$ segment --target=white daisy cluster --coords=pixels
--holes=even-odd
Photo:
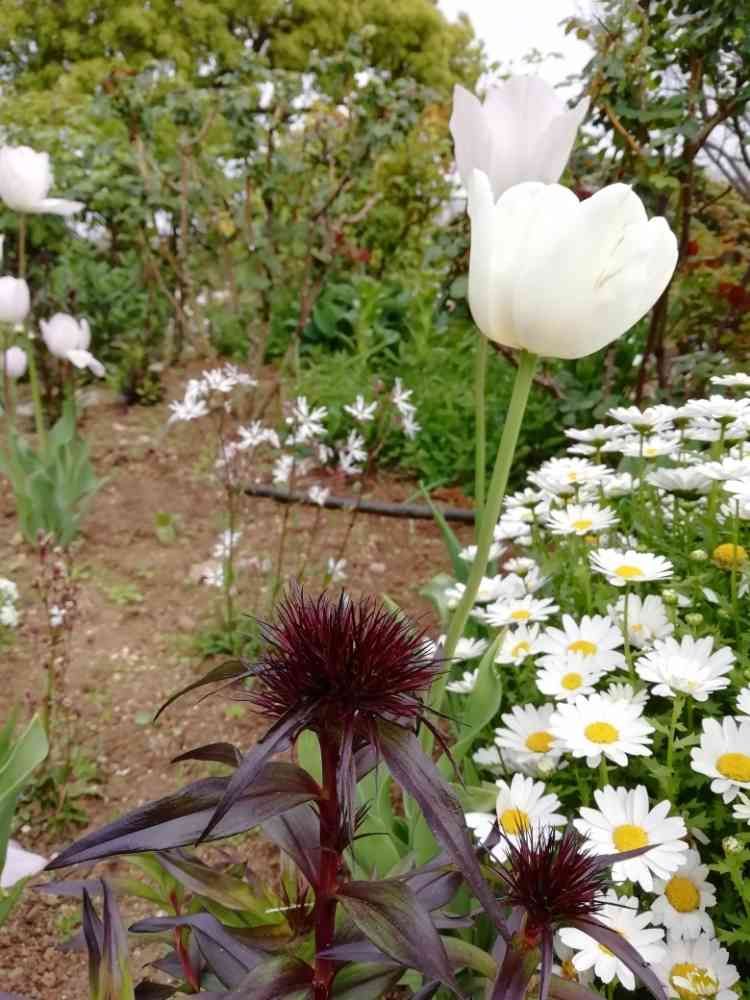
[[[714,843],[724,842],[724,851],[745,851],[740,825],[750,824],[750,690],[746,634],[750,608],[750,375],[737,374],[713,380],[726,393],[680,406],[620,407],[610,411],[611,422],[568,431],[570,454],[548,460],[529,474],[524,488],[506,498],[495,531],[488,570],[479,587],[449,684],[450,712],[459,719],[485,671],[500,672],[504,697],[489,746],[480,738],[470,753],[479,775],[497,782],[496,812],[469,812],[466,820],[480,841],[496,825],[504,836],[493,850],[499,862],[521,830],[574,824],[597,854],[626,855],[611,865],[612,888],[599,918],[627,939],[658,974],[670,998],[734,1000],[739,974],[720,938],[712,913],[720,898],[709,877]],[[633,991],[636,981],[624,964],[580,928],[566,928],[559,933],[555,947],[563,973],[585,984],[595,978]],[[460,578],[442,591],[447,608],[455,608],[466,590]],[[459,555],[469,565],[476,557],[476,547],[467,545]],[[704,798],[712,793],[720,799],[715,806]],[[479,660],[467,671],[465,660]]]
[[[9,579],[0,577],[0,628],[15,629],[18,623],[19,615],[17,607],[18,595],[18,590],[16,584]]]

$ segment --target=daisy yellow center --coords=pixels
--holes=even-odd
[[[646,446],[643,453],[645,457],[655,457],[658,453],[657,449],[651,446]]]
[[[722,776],[730,780],[740,782],[750,782],[750,756],[740,753],[727,753],[720,756],[716,763],[717,769]]]
[[[530,648],[529,643],[525,641],[521,641],[513,646],[512,651],[512,656],[518,656],[522,654],[526,654],[530,652]]]
[[[525,621],[529,619],[531,615],[529,611],[525,609],[517,609],[511,613],[510,617],[517,621]]]
[[[670,983],[676,990],[681,1000],[699,1000],[706,997],[714,996],[718,990],[720,985],[715,976],[706,968],[697,966],[693,963],[687,962],[674,965],[670,972]],[[689,989],[676,984],[677,979],[687,980],[694,989]]]
[[[729,543],[724,543],[715,548],[712,555],[715,562],[721,566],[726,568],[739,567],[747,561],[748,557],[747,550],[742,546]]]
[[[573,528],[577,531],[586,531],[592,527],[593,521],[590,519],[579,519],[572,522]]]
[[[586,726],[584,733],[587,739],[596,744],[610,744],[616,742],[619,738],[619,732],[614,726],[607,722],[593,722]]]
[[[625,579],[637,578],[643,576],[643,570],[639,567],[627,564],[624,564],[616,568],[615,573],[618,577]]]
[[[568,477],[567,477],[569,482],[576,482],[578,477],[577,478],[577,473],[573,471],[572,471],[568,473]]]
[[[624,824],[615,828],[612,833],[613,842],[618,851],[623,852],[634,850],[647,846],[649,843],[648,835],[644,828],[638,825]]]
[[[590,656],[596,654],[598,650],[598,648],[596,644],[586,640],[580,639],[569,644],[568,649],[570,652],[579,653],[584,656]]]
[[[665,894],[672,907],[679,913],[686,913],[693,912],[699,908],[700,902],[700,894],[694,883],[688,878],[680,876],[673,876],[666,885]]]
[[[546,731],[537,731],[529,735],[526,740],[526,748],[531,751],[537,753],[545,753],[549,751],[554,738],[552,734]]]
[[[516,835],[530,828],[530,821],[528,813],[518,808],[511,808],[504,811],[498,816],[499,824],[507,835]]]
[[[573,672],[567,674],[562,677],[561,682],[562,687],[570,691],[577,690],[583,684],[583,678],[581,674]]]

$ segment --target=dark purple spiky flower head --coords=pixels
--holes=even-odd
[[[315,711],[307,725],[321,732],[353,727],[356,739],[370,740],[373,720],[380,718],[398,722],[419,720],[423,712],[422,696],[427,692],[442,665],[425,633],[416,630],[404,617],[381,606],[372,598],[354,600],[343,594],[334,602],[326,594],[310,599],[297,587],[288,594],[278,608],[276,624],[261,627],[266,647],[253,669],[255,683],[249,699],[268,716],[279,719],[307,704]]]
[[[634,949],[621,935],[598,920],[597,915],[606,902],[605,893],[611,884],[610,867],[615,861],[624,860],[624,854],[596,855],[591,853],[587,840],[572,827],[567,827],[560,836],[551,826],[539,829],[525,828],[517,839],[510,839],[498,831],[484,845],[489,848],[500,839],[505,840],[506,856],[504,865],[494,869],[502,886],[499,901],[510,908],[516,919],[516,932],[505,954],[498,978],[498,983],[507,982],[507,990],[492,994],[500,1000],[515,1000],[525,995],[525,985],[536,972],[541,961],[539,997],[543,1000],[548,996],[553,959],[553,940],[555,931],[564,926],[582,930],[615,954],[633,972],[658,1000],[666,1000],[660,981]],[[628,857],[641,855],[648,847],[626,852]]]

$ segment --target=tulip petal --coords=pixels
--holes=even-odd
[[[454,87],[453,109],[449,124],[449,129],[454,140],[455,158],[459,174],[464,185],[468,188],[473,168],[484,169],[481,165],[488,162],[488,138],[489,134],[484,121],[484,114],[481,103],[478,98],[460,85]]]
[[[79,212],[84,209],[85,205],[81,202],[71,200],[56,198],[45,198],[28,210],[36,214],[53,214],[63,216],[68,216]]]
[[[539,180],[549,183],[556,183],[563,173],[575,141],[578,130],[587,113],[590,101],[587,96],[579,102],[575,108],[557,116],[549,124],[546,130],[540,137],[536,146],[534,157],[539,166]]]
[[[4,890],[12,888],[17,882],[35,875],[45,867],[47,860],[40,855],[25,850],[16,842],[11,839],[8,843],[5,863],[0,874],[0,888]]]
[[[106,370],[102,364],[92,355],[88,351],[80,349],[75,349],[67,352],[66,359],[71,362],[74,366],[80,369],[88,368],[94,375],[101,378],[106,374]]]

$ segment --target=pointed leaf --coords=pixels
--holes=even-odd
[[[349,916],[372,943],[385,954],[403,965],[418,970],[432,979],[437,979],[458,993],[460,992],[442,942],[428,913],[408,886],[394,881],[381,882],[350,882],[341,887],[336,895]]]
[[[305,803],[267,821],[263,825],[264,833],[290,857],[311,886],[317,886],[320,866],[320,821],[310,804]]]
[[[99,830],[85,836],[64,851],[48,864],[48,869],[55,869],[116,855],[166,849],[197,843],[228,786],[229,778],[211,778],[194,782],[178,792],[136,809]],[[273,816],[317,797],[319,789],[309,775],[296,765],[285,762],[269,762],[261,769],[252,786],[238,799],[212,833],[212,840],[251,830]]]
[[[255,967],[237,986],[230,994],[228,1000],[282,1000],[297,994],[312,983],[313,969],[309,964],[293,956],[280,955],[269,959]]]
[[[139,921],[130,927],[131,933],[160,933],[179,927],[189,927],[194,933],[201,952],[212,970],[225,986],[231,988],[237,985],[248,972],[268,957],[267,953],[240,940],[235,929],[226,927],[209,913],[199,913],[180,917],[154,917]]]
[[[549,1000],[602,1000],[601,995],[579,984],[568,980],[564,980],[557,976],[552,975],[550,985]]]
[[[200,841],[206,840],[232,807],[255,781],[259,773],[272,755],[285,749],[290,745],[294,737],[304,725],[311,713],[311,708],[306,705],[288,713],[276,722],[244,757],[242,762],[230,779],[223,796],[201,836]]]
[[[345,966],[338,972],[334,981],[332,995],[335,1000],[380,1000],[402,977],[404,970],[400,965],[395,968],[392,964],[353,963]]]
[[[430,865],[407,876],[405,880],[417,897],[422,905],[430,912],[447,905],[452,900],[462,883],[462,877],[454,868],[436,867]]]
[[[166,1000],[171,997],[176,993],[176,988],[168,985],[156,983],[148,980],[144,980],[137,985],[134,996],[136,1000]]]
[[[240,765],[242,758],[240,750],[233,744],[226,742],[216,742],[188,750],[172,759],[172,763],[176,763],[191,760],[209,761],[224,764],[234,768]]]
[[[89,985],[90,996],[95,998],[99,995],[100,973],[102,959],[103,939],[103,928],[102,923],[92,903],[88,892],[83,890],[82,928],[88,953]]]
[[[460,553],[463,547],[442,513],[433,503],[427,491],[421,486],[421,491],[424,496],[442,535],[445,546],[449,556],[454,576],[459,582],[465,583],[468,577],[469,563],[460,557]]]
[[[413,995],[413,1000],[432,1000],[441,985],[439,981],[435,981],[426,985]]]
[[[242,661],[232,660],[218,665],[201,678],[187,685],[168,698],[166,702],[161,706],[154,717],[155,722],[167,708],[182,696],[205,685],[224,681],[237,680],[252,675],[252,668]]]
[[[569,920],[568,925],[579,929],[615,954],[630,970],[652,994],[658,1000],[666,1000],[666,993],[656,973],[647,965],[638,952],[622,935],[592,918],[579,918],[574,920]]]
[[[554,958],[553,939],[553,933],[547,928],[543,933],[541,948],[540,982],[539,987],[539,1000],[547,1000]]]
[[[426,821],[435,837],[453,860],[496,927],[503,933],[504,925],[502,910],[482,874],[471,835],[466,825],[463,812],[457,797],[435,766],[431,759],[427,757],[413,732],[403,727],[382,720],[377,723],[378,743],[382,755],[390,771],[401,786],[419,805]]]
[[[648,844],[642,847],[636,848],[626,851],[600,855],[591,855],[591,860],[596,870],[600,871],[612,866],[616,863],[638,857],[652,849],[653,845]]]
[[[477,680],[472,691],[467,696],[462,696],[462,709],[458,733],[459,739],[450,749],[455,762],[459,763],[474,746],[478,734],[498,715],[502,699],[503,686],[501,676],[495,664],[495,658],[506,633],[500,631],[482,657],[478,666]],[[441,773],[448,774],[452,765],[445,755],[440,763]]]
[[[103,879],[103,924],[102,965],[104,997],[114,996],[119,1000],[133,1000],[133,987],[128,966],[128,949],[127,938],[118,909],[115,897],[107,881]]]
[[[244,881],[231,875],[213,870],[197,858],[188,856],[181,852],[173,851],[164,851],[156,854],[162,865],[175,879],[189,890],[217,903],[230,910],[238,911],[253,915],[256,919],[263,918],[270,904],[268,899],[259,898]]]

